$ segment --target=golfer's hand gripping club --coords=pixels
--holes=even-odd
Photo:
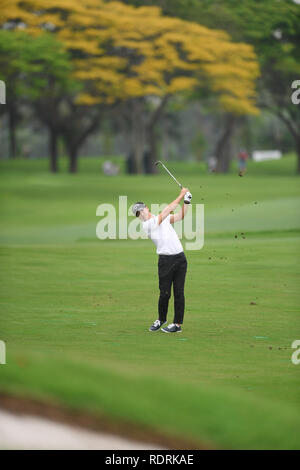
[[[184,202],[185,204],[189,204],[191,203],[192,195],[188,190],[187,188],[182,188],[181,193],[179,193],[183,196]]]
[[[187,192],[184,197],[184,203],[186,204],[190,204],[192,199],[192,194],[189,192]]]

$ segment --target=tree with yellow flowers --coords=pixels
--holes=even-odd
[[[154,131],[167,102],[173,95],[189,93],[193,90],[205,88],[213,92],[221,106],[228,111],[243,114],[252,114],[257,112],[255,105],[255,80],[258,75],[257,59],[250,45],[232,43],[228,34],[175,18],[162,17],[159,7],[133,7],[117,2],[106,3],[101,0],[79,0],[75,3],[68,0],[31,0],[26,2],[19,0],[2,1],[2,24],[13,29],[23,28],[29,35],[38,36],[46,30],[54,34],[69,53],[74,69],[73,76],[84,85],[82,91],[66,96],[63,123],[61,130],[69,152],[71,171],[76,171],[76,165],[78,150],[87,136],[98,127],[102,112],[112,106],[126,106],[131,130],[135,172],[142,172],[142,159],[146,142],[154,142]]]

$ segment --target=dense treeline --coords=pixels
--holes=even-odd
[[[270,0],[244,0],[240,2],[235,0],[143,0],[143,4],[160,6],[164,14],[179,17],[188,21],[197,22],[210,28],[220,29],[228,32],[234,41],[243,42],[253,45],[260,67],[260,76],[257,83],[258,89],[257,106],[262,110],[267,110],[281,120],[294,142],[294,148],[298,156],[297,172],[300,173],[300,106],[293,103],[291,99],[294,87],[299,86],[293,82],[300,80],[300,0],[282,0],[278,1]],[[234,133],[234,129],[240,121],[233,113],[224,113],[223,126],[223,131],[218,142],[216,142],[216,155],[219,162],[220,170],[228,162],[230,145],[230,141]],[[140,0],[122,0],[127,4],[138,5]]]
[[[267,8],[255,10],[256,1],[250,0],[237,4],[230,0],[219,1],[191,0],[128,2],[106,2],[99,0],[80,0],[76,2],[52,0],[10,1],[1,0],[0,59],[0,77],[7,84],[7,103],[0,111],[8,117],[10,142],[9,153],[12,158],[16,155],[16,132],[24,107],[47,129],[51,172],[58,171],[58,141],[62,140],[68,155],[70,172],[77,172],[78,153],[90,135],[99,132],[103,121],[111,120],[113,127],[127,136],[131,159],[131,172],[155,171],[153,163],[158,157],[158,127],[174,102],[187,103],[195,101],[206,104],[212,112],[222,116],[223,128],[215,148],[219,171],[227,171],[230,157],[230,140],[238,123],[266,108],[282,119],[295,139],[300,161],[299,107],[292,104],[290,98],[291,79],[300,77],[298,52],[294,46],[299,38],[299,26],[296,22],[299,6],[281,1],[276,13],[271,1],[264,2]],[[246,21],[246,14],[252,17]]]

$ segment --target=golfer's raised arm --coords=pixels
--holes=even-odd
[[[178,197],[165,208],[158,216],[158,225],[173,211],[174,211],[180,202],[184,197],[184,196],[188,191],[188,189],[186,188],[182,188],[180,193]]]
[[[183,220],[188,210],[190,205],[188,204],[183,204],[181,208],[181,211],[175,214],[171,215],[170,222],[172,224],[173,224],[178,221]]]

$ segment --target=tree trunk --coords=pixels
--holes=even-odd
[[[72,173],[77,173],[77,169],[78,169],[77,165],[78,155],[78,149],[75,147],[71,147],[68,152],[69,154],[69,172]]]
[[[156,128],[157,124],[161,118],[166,107],[167,103],[169,99],[169,95],[165,95],[161,101],[159,105],[152,114],[148,123],[147,128],[147,132],[146,136],[148,141],[149,151],[146,155],[146,165],[147,173],[156,174],[158,171],[157,167],[155,163],[158,159],[157,145],[157,141]]]
[[[155,163],[158,159],[157,150],[157,140],[154,126],[150,126],[148,129],[147,136],[148,140],[149,150],[146,154],[145,157],[146,162],[145,160],[146,173],[151,174],[157,174],[158,171],[156,166]]]
[[[295,148],[297,156],[297,160],[296,173],[300,175],[300,135],[298,131],[299,126],[297,127],[298,124],[296,120],[294,123],[292,118],[287,117],[281,112],[276,115],[286,124],[287,128],[293,137],[295,142]]]
[[[142,174],[144,171],[143,161],[144,153],[144,142],[141,135],[137,134],[136,134],[134,139],[133,158],[133,172],[138,174]]]
[[[285,114],[284,111],[286,110],[279,110],[265,104],[261,105],[270,111],[283,121],[287,127],[287,128],[293,137],[295,141],[296,146],[297,160],[296,173],[300,175],[300,140],[299,127],[299,123],[298,119],[294,118],[293,114]]]
[[[220,139],[217,144],[215,154],[217,161],[216,172],[225,173],[229,171],[231,153],[230,155],[230,147],[231,139],[233,135],[236,121],[236,116],[232,114],[227,114],[225,118],[225,124],[224,131]]]
[[[16,126],[17,122],[16,115],[14,108],[9,108],[9,115],[8,119],[9,123],[9,158],[15,158],[16,156]]]
[[[50,162],[49,168],[51,172],[56,173],[58,170],[58,161],[57,140],[57,134],[55,130],[50,128],[49,133],[49,144]]]
[[[136,101],[133,102],[132,121],[132,139],[131,146],[132,144],[133,166],[133,172],[141,175],[144,171],[144,166],[143,162],[144,158],[145,142],[145,132],[143,116],[143,103]]]
[[[297,140],[296,141],[297,160],[297,174],[300,174],[300,135],[299,135]]]

